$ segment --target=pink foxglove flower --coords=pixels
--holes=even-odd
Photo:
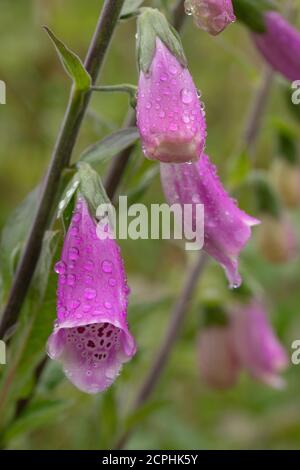
[[[204,204],[204,248],[207,253],[218,261],[224,268],[231,287],[238,287],[241,283],[241,278],[238,272],[238,256],[251,236],[251,227],[259,223],[257,219],[251,217],[237,207],[235,202],[224,189],[216,173],[216,169],[211,163],[207,155],[203,155],[197,163],[176,165],[168,164],[161,164],[161,180],[166,198],[170,205],[175,203],[186,204]]]
[[[246,368],[253,377],[263,382],[276,388],[281,388],[285,383],[279,374],[288,366],[288,358],[286,352],[279,342],[269,322],[264,308],[259,301],[254,300],[250,303],[237,309],[234,313],[232,326],[233,332],[233,343],[238,357],[242,366]]]
[[[192,78],[187,68],[183,66],[158,37],[156,39],[154,56],[148,72],[141,70],[139,79],[137,105],[137,123],[141,137],[144,153],[150,159],[166,162],[180,163],[197,160],[202,153],[205,145],[206,131],[205,114],[198,97],[197,91]]]
[[[134,340],[128,329],[126,318],[127,303],[129,291],[119,247],[112,238],[99,239],[96,233],[96,224],[89,212],[88,206],[84,200],[80,198],[64,241],[61,259],[54,268],[59,275],[57,297],[57,320],[53,332],[48,341],[48,353],[50,357],[62,363],[66,375],[72,383],[82,390],[89,393],[96,393],[104,390],[111,385],[118,375],[124,362],[129,361],[135,353],[136,349]]]
[[[277,12],[273,11],[265,12],[265,19],[266,31],[262,33],[253,33],[253,38],[258,49],[265,59],[272,67],[272,68],[280,73],[290,81],[300,80],[300,32],[295,28]]]
[[[231,387],[236,383],[240,370],[239,362],[232,344],[231,329],[227,326],[209,326],[204,329],[200,333],[198,341],[198,361],[201,377],[206,383],[210,387],[218,389],[225,389]]]
[[[216,35],[223,31],[228,25],[235,21],[235,17],[231,0],[186,0],[185,5],[186,13],[192,15],[197,26],[212,35]]]

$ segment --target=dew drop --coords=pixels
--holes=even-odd
[[[60,261],[55,264],[54,271],[58,274],[64,274],[66,270],[66,264],[62,261]]]
[[[113,266],[112,262],[108,260],[104,260],[102,263],[102,271],[105,273],[111,273],[112,271]]]
[[[73,274],[68,274],[67,277],[67,283],[69,286],[73,286],[74,285],[76,280],[76,276]]]
[[[72,260],[77,260],[79,256],[79,252],[78,248],[74,247],[71,247],[69,250],[69,259]]]
[[[188,104],[192,103],[193,99],[193,92],[186,88],[183,88],[180,93],[181,100],[184,104]]]
[[[80,222],[81,218],[81,214],[77,212],[78,213],[75,213],[73,217],[73,221],[77,223]]]
[[[116,279],[112,278],[110,278],[109,281],[109,285],[112,286],[112,287],[116,285]]]
[[[85,291],[84,295],[87,300],[91,300],[95,298],[97,294],[96,290],[92,288],[86,288]]]
[[[108,309],[111,309],[112,308],[112,304],[110,302],[106,301],[104,303],[104,307]]]
[[[94,267],[94,262],[91,260],[89,260],[84,264],[84,268],[89,271],[91,271]]]
[[[169,130],[174,131],[174,132],[178,130],[178,127],[176,123],[171,123],[169,126]]]
[[[167,74],[163,73],[162,75],[161,73],[160,80],[163,81],[167,81],[168,77]]]
[[[171,65],[169,69],[169,70],[172,75],[176,75],[178,70],[177,71],[177,67],[175,65]]]

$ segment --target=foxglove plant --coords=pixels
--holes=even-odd
[[[150,159],[166,162],[181,163],[197,160],[204,150],[206,134],[205,112],[199,100],[198,93],[192,78],[188,70],[185,57],[179,37],[168,24],[163,15],[156,10],[146,8],[138,20],[137,46],[138,62],[140,75],[138,84],[137,107],[137,124],[141,137],[144,154]]]
[[[50,357],[62,363],[66,375],[73,384],[83,391],[90,393],[96,393],[104,390],[111,385],[119,373],[123,363],[129,361],[135,353],[136,349],[135,342],[128,329],[126,318],[126,314],[129,290],[119,247],[109,234],[109,226],[105,226],[109,236],[98,238],[96,231],[96,223],[89,213],[89,209],[84,199],[80,198],[77,203],[69,228],[64,241],[61,259],[55,266],[55,271],[59,274],[57,297],[57,319],[53,332],[48,341],[48,353]]]
[[[233,344],[238,358],[242,366],[245,367],[254,378],[275,388],[282,388],[284,382],[280,374],[288,366],[288,358],[286,352],[278,340],[267,318],[265,309],[261,302],[253,299],[251,302],[236,309],[232,320]]]
[[[204,250],[211,256],[216,259],[225,270],[228,279],[231,287],[238,287],[241,283],[241,277],[238,271],[238,256],[251,236],[251,227],[260,222],[239,209],[236,203],[227,193],[224,189],[216,173],[216,169],[212,164],[207,155],[203,155],[197,163],[175,165],[162,163],[160,167],[162,185],[167,200],[170,205],[177,203],[181,204],[204,205]],[[196,226],[194,219],[192,224]],[[194,216],[196,211],[192,211]]]
[[[287,80],[294,81],[300,79],[300,32],[277,12],[273,11],[267,11],[264,15],[265,31],[261,33],[253,33],[254,41],[258,49],[264,58],[272,67],[275,70],[282,74]]]
[[[235,21],[235,17],[231,0],[185,0],[185,9],[187,14],[192,15],[197,26],[212,35],[217,35],[223,31],[228,25]]]

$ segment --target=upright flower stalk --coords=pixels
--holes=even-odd
[[[144,152],[147,157],[154,160],[177,163],[196,161],[203,152],[206,138],[206,127],[204,110],[199,99],[197,90],[187,67],[186,61],[180,40],[161,13],[152,9],[145,9],[138,19],[138,29],[137,50],[139,70],[140,74],[139,78],[137,104],[137,123],[140,133]]]
[[[109,236],[99,238],[96,232],[96,223],[91,216],[86,202],[83,198],[79,198],[67,233],[64,242],[61,259],[54,268],[58,274],[57,309],[57,320],[55,324],[54,331],[48,341],[48,352],[51,358],[57,360],[63,364],[64,372],[71,382],[85,392],[96,393],[104,390],[111,385],[119,373],[123,363],[129,360],[135,353],[136,349],[134,340],[128,329],[126,318],[129,288],[127,284],[125,271],[119,248],[114,239]],[[110,229],[108,224],[105,228],[108,236]]]

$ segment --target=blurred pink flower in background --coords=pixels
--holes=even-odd
[[[53,332],[48,341],[48,353],[50,357],[62,363],[66,375],[72,383],[82,390],[89,393],[96,393],[104,390],[111,385],[118,375],[124,362],[129,361],[135,353],[136,349],[134,340],[128,329],[126,317],[129,290],[119,247],[113,239],[107,238],[102,240],[97,237],[95,220],[91,217],[86,202],[82,199],[78,201],[67,233],[64,242],[61,259],[55,266],[55,271],[59,274],[57,297],[57,320]]]
[[[288,357],[286,352],[275,335],[271,325],[268,320],[266,312],[262,304],[256,300],[252,300],[249,304],[240,306],[234,313],[232,320],[233,343],[236,353],[241,365],[256,379],[275,388],[283,388],[284,382],[280,373],[286,369],[288,365]]]
[[[232,339],[230,327],[217,325],[203,328],[199,334],[197,354],[198,354],[198,364],[201,377],[206,384],[212,388],[221,389],[225,389],[234,386],[237,380],[240,371],[240,367],[238,359],[232,344]]]
[[[299,249],[296,231],[290,219],[283,213],[279,218],[266,213],[261,215],[262,224],[259,228],[257,236],[257,242],[258,248],[265,259],[270,262],[276,264],[286,263],[294,259],[298,253]]]
[[[213,35],[216,35],[223,31],[228,25],[235,21],[235,17],[231,0],[185,0],[185,7],[186,13],[192,15],[197,26],[207,32]]]
[[[182,163],[197,160],[204,150],[206,137],[206,129],[205,114],[198,96],[197,90],[188,69],[181,64],[157,36],[155,54],[148,73],[141,70],[139,79],[137,105],[137,123],[141,137],[143,149],[146,156],[151,159],[166,162]]]
[[[176,165],[161,164],[161,182],[167,200],[170,205],[175,203],[186,204],[204,204],[204,250],[218,262],[224,268],[231,287],[238,287],[241,283],[241,278],[238,269],[238,257],[240,252],[245,246],[251,236],[251,226],[258,225],[259,221],[238,208],[237,204],[227,193],[217,175],[215,166],[211,163],[207,155],[203,155],[197,163]]]
[[[262,33],[252,33],[256,46],[264,58],[271,66],[274,70],[282,74],[287,79],[291,81],[300,80],[300,32],[278,13],[274,11],[265,12],[265,17],[266,31]]]

